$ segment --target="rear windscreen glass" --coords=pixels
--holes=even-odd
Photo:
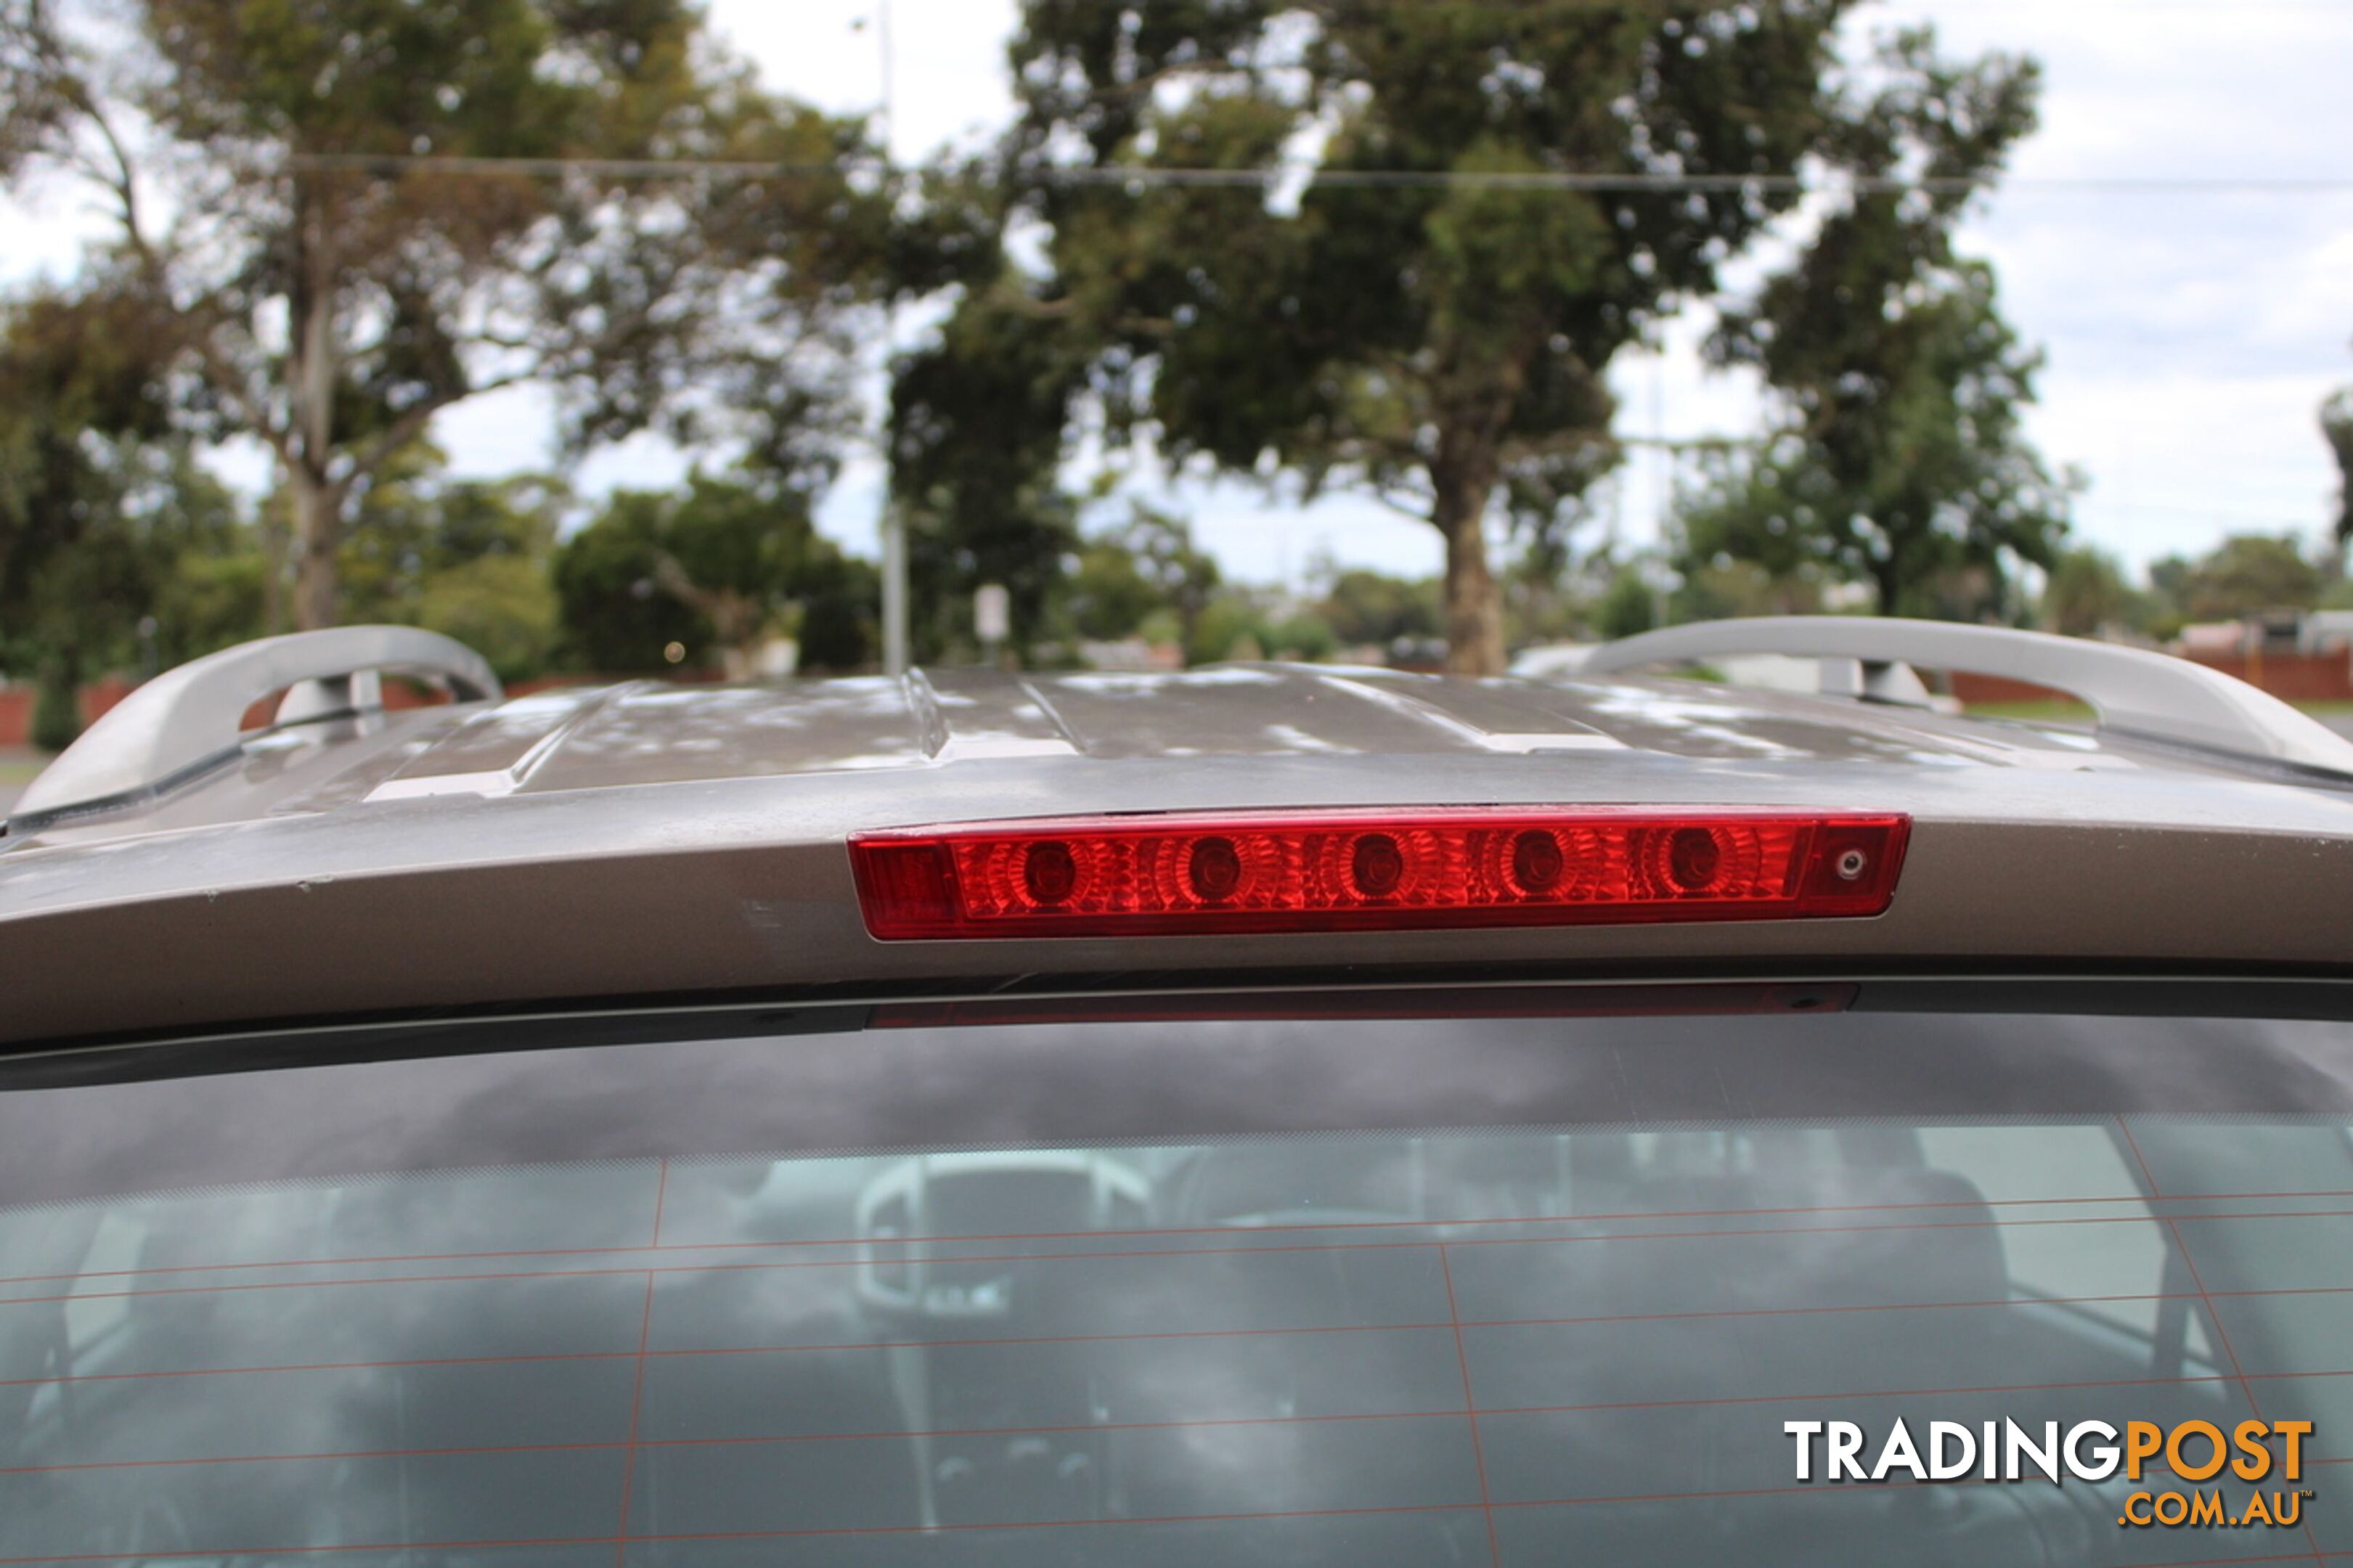
[[[742,1036],[0,1093],[0,1563],[2101,1563],[2267,1562],[2353,1550],[2353,1026],[2334,1022],[1850,1012],[1816,1016],[1080,1021]],[[1927,1462],[1931,1438],[2070,1449],[2015,1481],[1964,1472],[1926,1484],[1884,1454],[1900,1420]],[[2265,1475],[2195,1478],[2209,1452],[2200,1426],[2264,1449]],[[2096,1474],[2103,1438],[2158,1434],[2138,1478]],[[1838,1423],[1859,1428],[1861,1479],[1825,1478]],[[2219,1491],[2230,1526],[2156,1521]],[[2236,1525],[2253,1497],[2294,1521]]]

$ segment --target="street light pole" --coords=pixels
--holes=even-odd
[[[909,603],[906,538],[903,517],[895,499],[886,489],[883,515],[882,612],[885,673],[893,679],[903,676],[909,668],[908,619]]]
[[[904,676],[909,668],[909,584],[904,516],[895,496],[886,457],[881,523],[882,545],[882,629],[885,674],[894,679]],[[894,104],[894,65],[891,24],[891,0],[877,0],[876,18],[881,60],[881,132],[886,162],[890,159]]]

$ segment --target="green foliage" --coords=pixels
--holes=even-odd
[[[1658,624],[1656,590],[1637,569],[1625,566],[1618,571],[1594,610],[1594,629],[1599,637],[1609,640],[1633,636],[1651,629]]]
[[[1291,616],[1271,628],[1266,637],[1267,650],[1271,657],[1314,661],[1329,660],[1338,650],[1338,642],[1330,626],[1320,616],[1308,613]]]
[[[268,634],[270,565],[249,528],[241,528],[232,541],[222,545],[183,552],[157,587],[152,612],[158,625],[156,659],[158,668],[169,668],[209,652]]]
[[[1810,568],[1876,585],[1880,612],[1978,618],[2008,609],[2008,578],[2017,560],[2050,566],[2067,526],[2067,485],[2050,475],[2021,430],[2040,363],[2001,318],[1992,268],[1956,253],[1952,236],[1973,195],[1991,184],[2010,145],[2032,129],[2038,76],[2032,65],[1996,57],[1959,68],[1939,59],[1926,30],[1902,33],[1883,48],[1877,75],[1889,85],[1843,114],[1834,156],[1857,175],[1883,178],[1915,171],[1957,184],[1925,194],[1866,187],[1824,219],[1815,241],[1746,308],[1728,314],[1713,349],[1720,363],[1755,366],[1783,399],[1786,423],[1776,439],[1750,458],[1718,465],[1683,519],[1686,569],[1737,560],[1753,561],[1778,578]]]
[[[2125,626],[2147,630],[2150,609],[2147,597],[2133,587],[2117,561],[2107,552],[2087,546],[2065,550],[2055,559],[2049,572],[2042,600],[2042,618],[2050,630],[2072,636],[2094,636],[2111,628]]]
[[[147,390],[147,365],[136,355],[136,316],[117,297],[94,291],[87,296],[41,293],[16,303],[0,320],[0,626],[21,636],[30,616],[51,611],[52,602],[36,588],[69,552],[100,549],[131,485],[121,459],[161,426],[161,410]]]
[[[457,637],[483,653],[504,680],[520,680],[543,674],[555,660],[559,643],[557,602],[546,573],[570,493],[560,481],[527,474],[494,481],[454,480],[446,476],[443,454],[421,440],[387,458],[353,508],[353,526],[341,549],[340,574],[351,619],[421,625]]]
[[[2305,556],[2295,536],[2233,535],[2208,555],[2191,563],[2174,559],[2153,565],[2151,575],[2183,617],[2193,622],[2230,620],[2271,610],[2308,609],[2316,606],[2324,581],[2319,567]]]
[[[2340,548],[2353,542],[2353,387],[2337,392],[2323,406],[2320,420],[2322,431],[2329,446],[2339,474],[2338,513],[2334,525],[2334,535]]]
[[[1196,616],[1184,644],[1188,665],[1268,659],[1322,661],[1342,653],[1343,644],[1319,604],[1302,604],[1271,589],[1225,585],[1210,594]]]
[[[869,661],[871,626],[863,607],[875,589],[870,568],[846,560],[833,544],[816,533],[801,496],[747,474],[716,477],[696,471],[679,493],[617,492],[593,521],[557,551],[552,575],[567,655],[577,667],[614,674],[666,669],[668,646],[681,644],[690,664],[721,663],[741,671],[767,638],[802,630],[804,662],[815,668],[856,668]]]
[[[855,338],[870,307],[901,287],[933,288],[953,277],[965,236],[949,206],[902,223],[917,193],[902,181],[860,179],[849,165],[864,150],[857,126],[765,94],[684,0],[129,0],[109,21],[107,58],[81,44],[72,5],[10,0],[0,38],[0,182],[47,166],[86,179],[119,224],[91,261],[147,319],[123,339],[153,356],[171,388],[166,408],[179,429],[258,437],[278,458],[301,565],[296,608],[305,625],[337,617],[340,541],[378,476],[446,407],[524,379],[554,390],[575,450],[653,426],[692,441],[735,439],[807,494],[826,484],[856,423]],[[483,175],[406,162],[416,157],[726,160],[793,171],[640,179],[592,174]]]
[[[157,655],[174,663],[255,633],[260,621],[249,601],[195,590],[253,555],[252,533],[226,489],[195,462],[187,443],[170,435],[137,333],[146,316],[135,303],[95,283],[79,294],[37,294],[0,313],[0,667],[37,670],[62,688],[110,668],[137,666],[141,621],[153,616]],[[70,702],[51,702],[51,737],[79,725]]]
[[[901,359],[893,380],[891,439],[892,495],[907,524],[912,597],[919,613],[912,631],[919,658],[976,648],[971,622],[973,595],[983,584],[1002,584],[1010,593],[1013,651],[1025,658],[1046,626],[1048,607],[1061,587],[1066,562],[1078,549],[1077,502],[1060,484],[1066,410],[1082,368],[1060,326],[985,295],[973,297],[949,319],[936,344]]]
[[[50,752],[63,751],[79,736],[82,728],[79,704],[79,682],[71,666],[59,659],[44,666],[38,684],[28,739],[35,747]]]
[[[415,617],[417,624],[457,639],[482,655],[504,682],[542,675],[552,664],[560,640],[560,607],[543,559],[513,555],[489,555],[431,574],[421,585]]]
[[[1199,615],[1222,584],[1221,571],[1214,558],[1196,546],[1188,523],[1182,518],[1139,501],[1132,503],[1130,520],[1119,538],[1136,562],[1139,572],[1156,591],[1163,608],[1174,614],[1181,639],[1187,640]]]
[[[1082,546],[1064,593],[1063,607],[1078,635],[1091,639],[1112,640],[1133,636],[1153,614],[1166,607],[1161,592],[1144,574],[1134,552],[1117,539],[1098,539]]]
[[[802,568],[797,583],[801,613],[799,630],[799,668],[812,672],[852,672],[872,667],[880,658],[879,608],[881,594],[880,572],[872,563],[839,553],[812,559]]]
[[[1253,659],[1267,657],[1267,641],[1271,635],[1263,607],[1246,593],[1235,592],[1216,595],[1204,606],[1186,644],[1187,663],[1195,666],[1235,659]]]
[[[1216,562],[1194,545],[1188,525],[1181,519],[1139,501],[1132,503],[1129,519],[1123,526],[1084,542],[1062,595],[1062,611],[1075,631],[1083,637],[1110,640],[1160,631],[1165,638],[1186,644],[1201,613],[1221,583]]]
[[[1443,623],[1439,584],[1430,581],[1410,581],[1356,568],[1335,574],[1324,597],[1320,611],[1340,645],[1350,647],[1377,646],[1386,648],[1399,638],[1426,638],[1439,636]]]
[[[1823,612],[1827,573],[1807,565],[1777,574],[1755,560],[1721,560],[1689,564],[1670,601],[1671,618],[1677,622],[1770,615],[1809,615]]]
[[[1447,622],[1457,668],[1492,671],[1502,660],[1500,614],[1481,524],[1497,504],[1539,536],[1576,525],[1582,491],[1615,461],[1607,366],[1678,300],[1715,290],[1718,271],[1795,200],[1780,187],[1613,192],[1515,185],[1514,176],[1602,173],[1786,174],[1853,136],[1826,84],[1845,0],[1641,5],[1285,5],[1277,0],[1152,0],[1120,7],[1029,0],[1014,55],[1025,117],[1006,159],[1018,214],[1047,224],[1050,274],[1021,291],[1087,343],[1115,436],[1147,437],[1169,460],[1360,486],[1432,521],[1448,541]],[[1077,157],[1098,167],[1270,170],[1312,138],[1325,169],[1291,203],[1251,184],[1072,183],[1050,172]],[[1352,183],[1351,174],[1400,170],[1432,176],[1427,184]]]
[[[1989,271],[1970,263],[1956,274],[1957,290],[1905,307],[1894,320],[1877,314],[1867,338],[1805,369],[1781,369],[1799,389],[1795,425],[1755,457],[1727,464],[1708,477],[1680,520],[1688,566],[1749,560],[1778,579],[1810,569],[1875,585],[1882,614],[1949,614],[1973,619],[2000,608],[2013,560],[2050,566],[2067,527],[2068,484],[2053,479],[2022,436],[2023,405],[2031,400],[2034,359],[2021,353],[1994,306]],[[1806,329],[1793,322],[1776,334],[1777,343],[1798,339]]]
[[[550,570],[559,603],[565,660],[575,668],[613,675],[661,670],[669,667],[664,651],[672,642],[681,645],[690,664],[707,665],[715,634],[708,622],[693,608],[660,589],[655,576],[666,521],[665,499],[652,494],[623,491],[613,496],[594,521],[559,548]]]

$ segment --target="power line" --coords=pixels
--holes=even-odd
[[[1841,194],[1845,192],[1964,194],[1982,189],[2063,194],[2308,195],[2353,193],[2353,176],[2151,174],[2005,178],[1997,182],[1954,178],[1862,175],[1822,179],[1794,174],[1705,174],[1615,172],[1348,169],[1294,163],[1256,168],[1050,165],[1023,169],[1020,177],[1039,184],[1088,186],[1261,189],[1299,179],[1338,188],[1480,189],[1628,194],[1676,193]],[[283,158],[280,167],[290,173],[354,173],[393,178],[412,174],[498,178],[576,175],[617,179],[671,179],[702,176],[756,179],[884,174],[886,167],[870,163],[805,163],[712,159],[525,158],[382,153],[294,153]]]
[[[1854,12],[1869,17],[1881,9],[1915,9],[1953,16],[2027,13],[2053,17],[2078,11],[2209,12],[2234,16],[2246,12],[2325,13],[2353,16],[2353,6],[2345,0],[1883,0],[1875,7],[1865,1],[1854,5]],[[1417,16],[1493,16],[1514,21],[1581,16],[1661,12],[1667,9],[1666,0],[1322,0],[1322,4],[1302,4],[1298,9],[1337,14],[1342,20],[1359,23],[1378,18],[1386,12],[1409,12]]]
[[[1155,184],[1183,186],[1261,186],[1302,176],[1332,186],[1493,189],[1577,192],[1830,193],[1851,190],[1963,194],[1994,185],[1992,181],[1871,175],[1823,180],[1795,174],[1708,174],[1620,173],[1353,170],[1297,165],[1264,170],[1091,167],[1050,171],[1047,179],[1077,184]],[[2008,179],[1999,182],[2001,189],[2025,188],[2081,193],[2171,193],[2187,192],[2308,194],[2353,190],[2353,178],[2167,176]]]
[[[2234,15],[2247,11],[2312,11],[2353,14],[2346,0],[1881,0],[1887,6],[1907,4],[1957,15],[1983,12],[2035,11],[2048,14],[2086,9],[2211,11]],[[1384,10],[1409,10],[1419,15],[1437,13],[1515,16],[1578,12],[1617,12],[1660,9],[1660,0],[1337,0],[1332,9],[1376,15]]]

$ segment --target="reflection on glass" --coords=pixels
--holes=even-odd
[[[1950,1489],[1797,1488],[1783,1418],[2048,1421],[2316,1416],[2320,1458],[2347,1455],[2339,1295],[2353,1285],[2353,1156],[2341,1126],[2137,1117],[2126,1121],[1760,1124],[1346,1135],[829,1158],[681,1158],[262,1185],[0,1212],[0,1559],[206,1562],[306,1547],[408,1563],[565,1558],[599,1544],[634,1563],[900,1562],[2126,1562],[2151,1538],[2116,1531],[2105,1488]],[[2326,1483],[2308,1517],[2340,1542],[2343,1512]]]

